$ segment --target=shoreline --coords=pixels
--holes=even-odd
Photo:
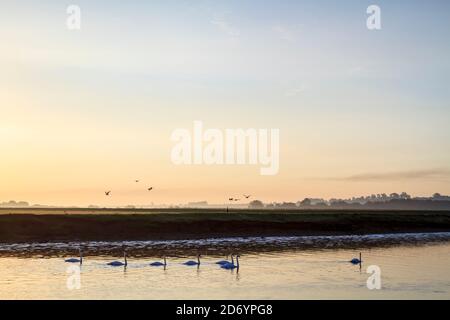
[[[0,244],[21,243],[92,241],[134,241],[157,240],[189,240],[219,238],[250,237],[357,235],[436,232],[450,232],[450,211],[398,211],[390,210],[364,211],[346,210],[300,211],[232,210],[228,213],[218,210],[203,209],[149,210],[138,213],[133,210],[108,211],[87,209],[81,213],[78,209],[69,210],[65,209],[44,210],[2,209],[0,213]]]
[[[221,238],[190,240],[161,240],[104,242],[99,241],[81,242],[57,242],[18,244],[0,244],[0,258],[16,257],[23,258],[47,258],[75,256],[79,253],[78,249],[82,249],[84,257],[122,257],[125,247],[130,258],[159,257],[186,257],[195,256],[200,253],[204,256],[216,257],[227,256],[232,253],[246,254],[270,254],[284,252],[335,250],[345,249],[360,250],[395,247],[426,246],[450,244],[450,232],[441,232],[439,233],[411,233],[358,235],[324,236],[308,236],[233,238]]]

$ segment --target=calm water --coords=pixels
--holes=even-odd
[[[273,245],[260,250],[243,247],[245,253],[241,255],[239,272],[220,269],[214,262],[225,257],[212,254],[206,248],[200,268],[181,265],[188,257],[169,257],[167,269],[148,266],[149,262],[157,261],[158,257],[146,255],[139,251],[138,257],[129,257],[127,268],[105,266],[108,261],[121,259],[116,257],[91,254],[92,248],[81,269],[81,289],[68,290],[67,285],[69,264],[64,263],[64,257],[30,255],[30,257],[18,256],[16,251],[25,246],[0,246],[3,254],[0,260],[0,299],[339,299],[343,298],[374,299],[450,299],[450,241],[443,239],[450,234],[441,234],[439,241],[419,241],[417,237],[398,243],[391,239],[385,243],[377,242],[377,246],[369,248],[355,240],[352,248],[349,242],[341,248],[329,244],[342,242],[342,237],[328,238],[328,248],[303,247],[293,240],[283,242],[281,238],[277,239],[279,250]],[[381,269],[382,290],[367,290],[366,281],[369,276],[366,272],[368,265],[378,265]],[[363,253],[363,264],[354,266],[347,261],[358,256],[360,249]],[[40,246],[33,245],[33,249],[46,250],[50,247],[61,248],[62,244],[47,244]],[[236,239],[237,243],[228,244],[237,250],[241,244]],[[177,247],[178,254],[183,249]],[[166,249],[171,244],[165,243]]]

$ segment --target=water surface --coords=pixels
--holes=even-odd
[[[67,280],[74,273],[67,273],[70,265],[64,262],[64,255],[57,256],[58,249],[63,252],[75,250],[80,244],[34,244],[33,249],[41,248],[28,255],[18,253],[18,247],[27,248],[32,245],[0,245],[0,299],[7,299],[418,299],[450,299],[450,242],[443,233],[432,238],[422,235],[388,235],[389,241],[373,242],[387,236],[371,236],[371,247],[359,237],[337,239],[318,237],[306,239],[290,238],[265,239],[265,250],[258,250],[256,245],[239,247],[247,242],[254,243],[248,239],[229,239],[225,247],[220,239],[210,240],[207,247],[204,241],[189,242],[185,251],[179,242],[160,243],[161,247],[148,251],[137,248],[135,255],[132,246],[138,243],[126,243],[130,257],[127,268],[106,266],[107,261],[120,260],[119,248],[123,247],[123,243],[100,243],[82,244],[91,248],[81,268],[81,288],[70,290],[67,286]],[[226,249],[243,250],[239,272],[220,269],[214,262],[225,258],[212,249],[216,245],[220,252]],[[365,271],[369,265],[378,265],[381,269],[382,290],[369,290],[365,284],[369,275]],[[160,260],[162,250],[170,253],[167,269],[150,267],[149,262]],[[202,263],[199,268],[183,266],[183,262],[194,257],[189,255],[202,251]],[[356,256],[363,251],[363,265],[352,265],[347,261]],[[315,244],[307,247],[298,244],[307,241]],[[52,247],[51,254],[42,254]],[[144,247],[150,244],[140,243]]]

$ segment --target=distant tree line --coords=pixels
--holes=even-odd
[[[28,207],[29,205],[29,203],[24,201],[14,201],[13,200],[6,202],[2,202],[0,203],[0,207],[10,207],[8,208],[15,207]]]
[[[249,203],[249,208],[254,209],[259,209],[263,208],[272,209],[394,209],[417,210],[450,210],[450,196],[446,196],[436,193],[430,197],[413,197],[403,191],[402,193],[381,194],[359,197],[354,197],[346,199],[332,199],[328,200],[311,198],[306,198],[301,201],[295,202],[270,203],[266,204],[259,200],[255,200]]]

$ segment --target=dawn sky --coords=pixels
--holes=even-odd
[[[52,205],[116,205],[162,203],[175,204],[204,200],[214,203],[225,203],[228,197],[249,193],[264,201],[295,201],[307,197],[340,197],[405,191],[415,195],[429,195],[435,192],[450,194],[450,44],[448,40],[450,1],[341,1],[263,1],[200,1],[1,1],[0,28],[0,201],[19,200]],[[276,176],[260,176],[258,166],[176,166],[171,161],[171,133],[178,128],[192,129],[195,120],[201,120],[207,128],[280,129],[280,171]],[[366,28],[367,8],[371,3],[381,7],[382,30],[371,31]],[[81,7],[81,31],[69,31],[66,26],[67,8],[71,3]],[[113,197],[106,198],[103,191],[112,190]],[[155,186],[153,193],[146,192],[146,186]]]

